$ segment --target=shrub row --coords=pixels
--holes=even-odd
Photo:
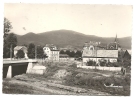
[[[65,84],[67,85],[71,85],[75,86],[75,85],[79,87],[85,87],[87,90],[88,88],[93,89],[103,91],[113,94],[124,95],[130,95],[130,76],[125,76],[121,78],[116,77],[112,76],[108,78],[106,77],[93,78],[93,76],[86,74],[88,75],[78,76],[77,77],[77,72],[71,72],[73,73],[72,75],[68,75],[65,79]],[[122,89],[116,88],[117,89],[113,88],[108,88],[104,86],[104,84],[109,85],[113,84],[117,86],[123,86],[123,88]],[[125,90],[127,91],[124,91]]]
[[[87,66],[96,66],[100,65],[101,66],[114,67],[118,67],[122,66],[122,63],[120,62],[112,62],[105,60],[99,60],[99,63],[97,65],[96,61],[90,60],[88,62],[87,60],[87,64],[86,62]],[[126,68],[127,65],[131,65],[129,64],[125,64],[130,62],[125,62],[123,64]]]

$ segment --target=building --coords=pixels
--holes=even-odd
[[[14,56],[16,56],[16,55],[19,50],[23,50],[24,54],[25,52],[25,57],[23,58],[28,58],[27,53],[27,47],[23,46],[16,46],[14,49]]]
[[[48,60],[57,61],[59,61],[59,51],[57,47],[55,45],[51,44],[45,44],[47,45],[43,48],[44,54],[46,54]]]
[[[99,42],[94,42],[90,41],[89,43],[87,42],[84,44],[83,49],[82,57],[83,61],[83,65],[84,65],[88,62],[86,61],[92,60],[97,62],[95,63],[99,63],[99,60],[104,60],[104,59],[111,62],[117,62],[118,54],[119,44],[117,42],[117,38],[116,40],[115,38],[116,42],[115,40],[113,43],[106,44]]]

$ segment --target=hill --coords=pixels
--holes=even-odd
[[[36,34],[31,32],[21,36],[19,35],[17,35],[18,41],[18,45],[33,43],[37,45],[40,45],[45,46],[45,44],[54,44],[59,47],[74,46],[72,47],[78,48],[82,48],[83,44],[86,42],[93,41],[97,41],[105,43],[109,43],[114,41],[115,37],[108,38],[100,37],[92,35],[87,35],[77,32],[69,30],[55,30],[57,31],[52,31],[41,33]],[[131,49],[131,37],[125,37],[123,38],[118,38],[118,40],[121,46],[126,49]]]

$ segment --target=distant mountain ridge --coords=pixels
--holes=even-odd
[[[52,31],[40,33],[36,34],[32,32],[28,33],[24,35],[17,35],[18,41],[18,45],[28,44],[27,45],[30,43],[33,43],[37,45],[40,45],[45,46],[45,44],[54,44],[59,47],[65,47],[69,45],[74,47],[75,48],[82,48],[85,42],[94,41],[98,42],[107,43],[114,42],[115,38],[115,37],[108,38],[106,37],[100,37],[92,35],[87,35],[77,32],[69,30],[54,30],[56,31]],[[123,48],[127,49],[131,49],[131,37],[126,37],[122,38],[118,38],[119,43],[122,47]]]

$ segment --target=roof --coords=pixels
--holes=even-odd
[[[113,57],[117,58],[118,56],[118,50],[97,50],[97,57]]]
[[[116,50],[118,47],[122,47],[118,44],[120,43],[114,42],[112,42],[108,44],[100,42],[95,42],[89,41],[91,42],[85,42],[84,47],[90,47],[91,45],[95,47],[96,48],[97,46],[98,50],[100,48],[112,50]],[[116,48],[116,46],[117,46],[117,47]]]
[[[115,42],[110,43],[108,45],[108,49],[117,49],[118,48],[119,44]],[[116,47],[117,45],[117,48]]]
[[[44,46],[50,48],[51,51],[59,51],[59,50],[55,45],[51,44],[46,44],[46,46]]]
[[[107,45],[107,44],[99,42],[88,42],[90,43],[86,42],[84,45],[84,47],[90,47],[91,45],[95,47],[96,48],[97,47],[98,48],[102,48],[106,49]]]
[[[24,49],[26,50],[28,49],[24,46],[17,46],[13,49],[16,50]]]

